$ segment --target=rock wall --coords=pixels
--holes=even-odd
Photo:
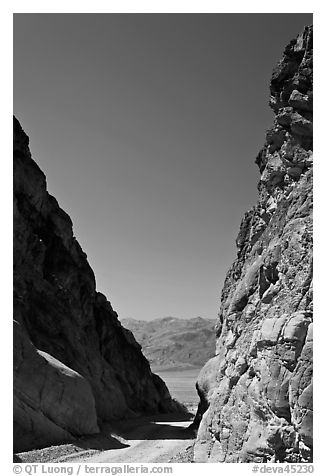
[[[266,133],[266,141],[256,160],[261,173],[258,203],[243,217],[236,243],[238,251],[237,257],[227,275],[222,293],[222,302],[216,327],[217,343],[215,357],[204,366],[198,379],[197,386],[201,399],[197,421],[202,416],[194,451],[196,462],[284,462],[311,461],[313,441],[312,426],[312,169],[312,27],[306,27],[302,33],[286,47],[283,57],[272,73],[270,104],[275,114],[274,126]]]
[[[14,451],[21,451],[69,440],[80,435],[99,432],[98,421],[131,416],[141,413],[173,411],[178,407],[172,400],[164,383],[159,377],[151,372],[150,367],[132,333],[122,327],[116,314],[104,295],[96,291],[94,274],[88,263],[87,258],[73,234],[71,219],[59,206],[55,198],[47,193],[45,176],[31,157],[28,145],[29,141],[18,121],[14,118],[14,360]]]

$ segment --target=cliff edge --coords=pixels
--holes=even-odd
[[[270,104],[275,114],[274,126],[267,131],[265,143],[256,160],[261,175],[258,187],[259,195],[257,204],[244,216],[236,242],[238,251],[237,257],[227,275],[222,293],[222,301],[216,328],[216,355],[203,368],[198,379],[197,387],[201,400],[196,419],[199,428],[194,453],[196,462],[297,462],[312,461],[313,436],[312,431],[312,331],[313,325],[312,302],[312,152],[313,146],[312,105],[312,27],[306,27],[302,33],[286,47],[283,57],[273,72],[270,88]]]

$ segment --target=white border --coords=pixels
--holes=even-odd
[[[4,474],[11,474],[12,448],[12,333],[11,327],[12,307],[12,183],[12,96],[13,92],[12,63],[12,13],[19,13],[126,13],[240,13],[314,13],[314,60],[315,64],[314,71],[315,123],[314,138],[315,161],[314,214],[314,233],[315,243],[314,252],[316,267],[314,274],[315,310],[317,329],[314,348],[315,394],[314,401],[315,417],[315,455],[314,460],[315,474],[322,474],[321,467],[324,449],[324,392],[323,388],[325,351],[323,353],[326,318],[323,299],[325,280],[325,232],[324,228],[326,201],[323,193],[325,178],[325,149],[323,137],[324,116],[326,109],[324,87],[324,62],[326,46],[325,35],[326,26],[325,19],[325,10],[321,2],[313,1],[302,1],[288,2],[276,0],[272,2],[244,1],[215,2],[203,0],[199,2],[189,1],[173,1],[167,0],[163,2],[135,1],[113,2],[94,0],[90,2],[61,0],[43,2],[34,0],[29,2],[23,1],[4,2],[1,6],[0,27],[1,39],[0,43],[2,63],[1,84],[2,99],[1,116],[1,166],[3,171],[0,192],[2,226],[0,235],[2,256],[1,293],[4,302],[0,319],[2,342],[1,348],[2,352],[2,429],[3,435],[1,449],[2,460],[8,470],[4,469]],[[199,465],[184,465],[173,465],[176,469],[173,473],[187,469],[187,473],[204,469]],[[223,466],[223,474],[232,474],[239,469],[238,465],[227,464]],[[215,465],[205,465],[205,472],[217,471]],[[242,466],[242,470],[247,474],[252,473],[248,465]]]

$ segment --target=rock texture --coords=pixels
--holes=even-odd
[[[88,263],[87,258],[73,234],[71,219],[59,206],[55,198],[47,193],[45,176],[31,157],[28,145],[29,141],[18,121],[14,118],[14,321],[14,451],[21,451],[69,440],[76,436],[98,432],[98,421],[130,416],[140,413],[172,411],[177,409],[163,381],[150,371],[150,367],[132,333],[122,327],[116,314],[104,295],[96,291],[94,274]]]
[[[149,321],[144,321],[132,319],[122,319],[122,325],[132,331],[135,337],[142,347],[143,353],[149,361],[153,369],[161,370],[166,369],[201,367],[208,359],[214,355],[215,349],[215,342],[214,329],[215,321],[198,317],[190,319],[183,319],[172,317],[166,317]]]
[[[217,340],[215,356],[203,368],[198,379],[197,386],[201,400],[196,423],[201,419],[194,451],[195,462],[284,462],[311,461],[313,441],[312,426],[312,151],[312,27],[306,27],[302,33],[286,47],[283,57],[272,74],[270,104],[275,114],[274,126],[267,132],[265,145],[256,159],[261,174],[258,203],[244,216],[236,242],[238,250],[237,257],[227,275],[222,293],[222,302],[216,329]]]

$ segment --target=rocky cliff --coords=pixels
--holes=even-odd
[[[18,122],[14,117],[14,356],[14,451],[21,451],[69,440],[79,435],[99,432],[98,422],[140,413],[172,411],[176,408],[163,381],[151,372],[149,364],[130,331],[123,328],[110,304],[104,295],[96,291],[94,274],[88,263],[87,258],[73,234],[71,219],[59,206],[55,198],[47,193],[45,176],[32,158],[28,146],[29,140]]]
[[[202,417],[195,446],[195,462],[284,462],[311,461],[313,441],[312,426],[312,151],[312,27],[308,27],[286,47],[283,57],[273,72],[270,88],[270,104],[275,114],[274,124],[266,135],[266,141],[256,160],[261,175],[258,187],[259,195],[257,204],[244,216],[236,242],[238,251],[237,257],[227,275],[222,293],[222,302],[216,327],[216,355],[203,367],[196,386],[202,399],[196,421]]]
[[[214,327],[215,321],[198,317],[190,319],[183,319],[172,317],[165,317],[148,321],[144,321],[132,319],[122,319],[121,322],[127,329],[131,330],[137,340],[142,347],[142,351],[150,363],[152,368],[157,370],[183,368],[201,367],[208,359],[214,355],[215,347]]]

